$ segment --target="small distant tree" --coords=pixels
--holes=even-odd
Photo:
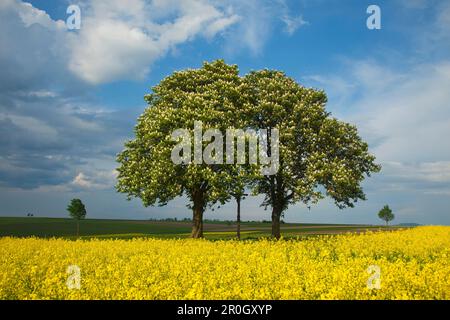
[[[385,221],[387,226],[388,225],[390,220],[391,222],[395,217],[395,216],[392,212],[388,205],[385,205],[379,212],[378,214],[379,218]]]
[[[72,199],[68,207],[67,206],[67,210],[72,218],[76,220],[77,224],[77,237],[79,237],[79,222],[80,220],[85,218],[86,214],[87,214],[85,206],[80,199]]]

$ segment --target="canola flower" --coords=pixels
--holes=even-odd
[[[450,227],[419,227],[406,230],[317,237],[299,240],[217,241],[182,239],[178,240],[146,239],[138,238],[131,240],[81,240],[73,241],[61,239],[0,238],[0,299],[450,299]],[[69,267],[74,265],[80,268],[79,289],[69,287],[68,282],[73,275],[67,272]],[[375,275],[368,273],[368,267],[374,265],[379,268],[379,289],[368,287],[368,281]]]

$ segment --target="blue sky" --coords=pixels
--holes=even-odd
[[[309,210],[299,204],[286,211],[285,220],[304,222],[379,223],[376,213],[385,204],[389,204],[397,215],[396,222],[414,222],[426,224],[450,224],[450,41],[450,3],[446,1],[404,0],[378,1],[285,0],[255,1],[162,0],[158,1],[33,1],[3,0],[0,5],[0,137],[0,216],[23,216],[32,211],[36,216],[67,216],[65,209],[70,198],[79,197],[85,202],[90,217],[143,219],[169,217],[190,217],[185,199],[176,199],[166,207],[144,208],[138,200],[129,202],[114,190],[115,155],[122,150],[123,142],[132,137],[135,120],[145,107],[143,96],[164,77],[176,70],[199,67],[203,62],[221,58],[238,65],[242,74],[252,70],[266,68],[283,70],[303,85],[325,89],[329,99],[328,108],[336,117],[355,124],[383,167],[382,172],[366,180],[364,185],[368,200],[351,209],[339,210],[326,200]],[[269,213],[258,206],[261,198],[250,198],[243,203],[243,219],[269,219]],[[66,9],[72,3],[81,7],[81,30],[68,31]],[[377,4],[381,10],[381,30],[369,30],[366,26],[367,6]],[[206,213],[206,218],[234,219],[234,203]]]

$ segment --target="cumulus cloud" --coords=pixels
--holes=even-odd
[[[45,11],[38,9],[34,7],[29,3],[25,2],[19,2],[15,0],[4,0],[1,6],[0,4],[0,9],[4,10],[8,10],[18,14],[20,18],[26,27],[30,27],[34,24],[37,24],[51,30],[61,30],[65,29],[65,23],[61,20],[54,21]]]
[[[228,52],[244,49],[256,54],[260,53],[271,34],[276,21],[280,20],[284,23],[286,33],[292,35],[298,28],[307,23],[301,15],[293,15],[284,1],[252,0],[248,1],[184,0],[147,1],[143,0],[122,1],[114,0],[81,1],[81,29],[74,31],[68,31],[63,20],[54,20],[44,11],[18,0],[6,0],[0,8],[2,35],[0,39],[0,61],[4,63],[8,77],[23,78],[22,84],[29,84],[30,78],[45,74],[49,75],[47,81],[55,83],[80,81],[95,85],[125,79],[142,80],[148,75],[154,62],[163,57],[180,45],[200,37],[211,39],[217,36],[223,37],[225,48]],[[22,72],[18,75],[13,73],[18,69]]]
[[[89,174],[81,172],[78,173],[71,182],[70,185],[75,186],[73,187],[84,189],[109,189],[115,185],[117,174],[116,170],[98,170]]]
[[[30,4],[14,0],[5,0],[0,7],[0,25],[2,32],[0,39],[0,61],[7,76],[1,78],[21,80],[21,85],[29,85],[31,78],[36,78],[44,74],[49,75],[49,80],[63,80],[69,73],[90,84],[97,84],[124,79],[143,79],[149,72],[152,64],[178,45],[199,37],[211,38],[222,32],[239,20],[239,16],[232,10],[226,10],[215,4],[202,0],[170,1],[157,1],[149,2],[144,0],[122,1],[111,1],[101,0],[81,2],[81,29],[74,32],[68,31],[64,21],[52,19],[45,11],[37,9]]]
[[[226,12],[204,0],[189,0],[180,2],[172,1],[163,1],[147,2],[143,0],[136,0],[129,2],[100,0],[85,3],[83,10],[82,26],[76,37],[71,38],[72,53],[69,63],[70,70],[86,81],[96,84],[110,81],[114,79],[133,78],[142,79],[149,73],[152,63],[157,59],[163,56],[177,45],[193,39],[198,36],[213,37],[227,28],[238,20],[238,16],[230,12]]]

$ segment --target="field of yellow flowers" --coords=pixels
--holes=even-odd
[[[419,227],[408,230],[332,236],[323,236],[299,240],[273,241],[268,240],[248,241],[166,240],[153,239],[72,241],[60,239],[0,238],[0,299],[450,299],[450,227]]]

